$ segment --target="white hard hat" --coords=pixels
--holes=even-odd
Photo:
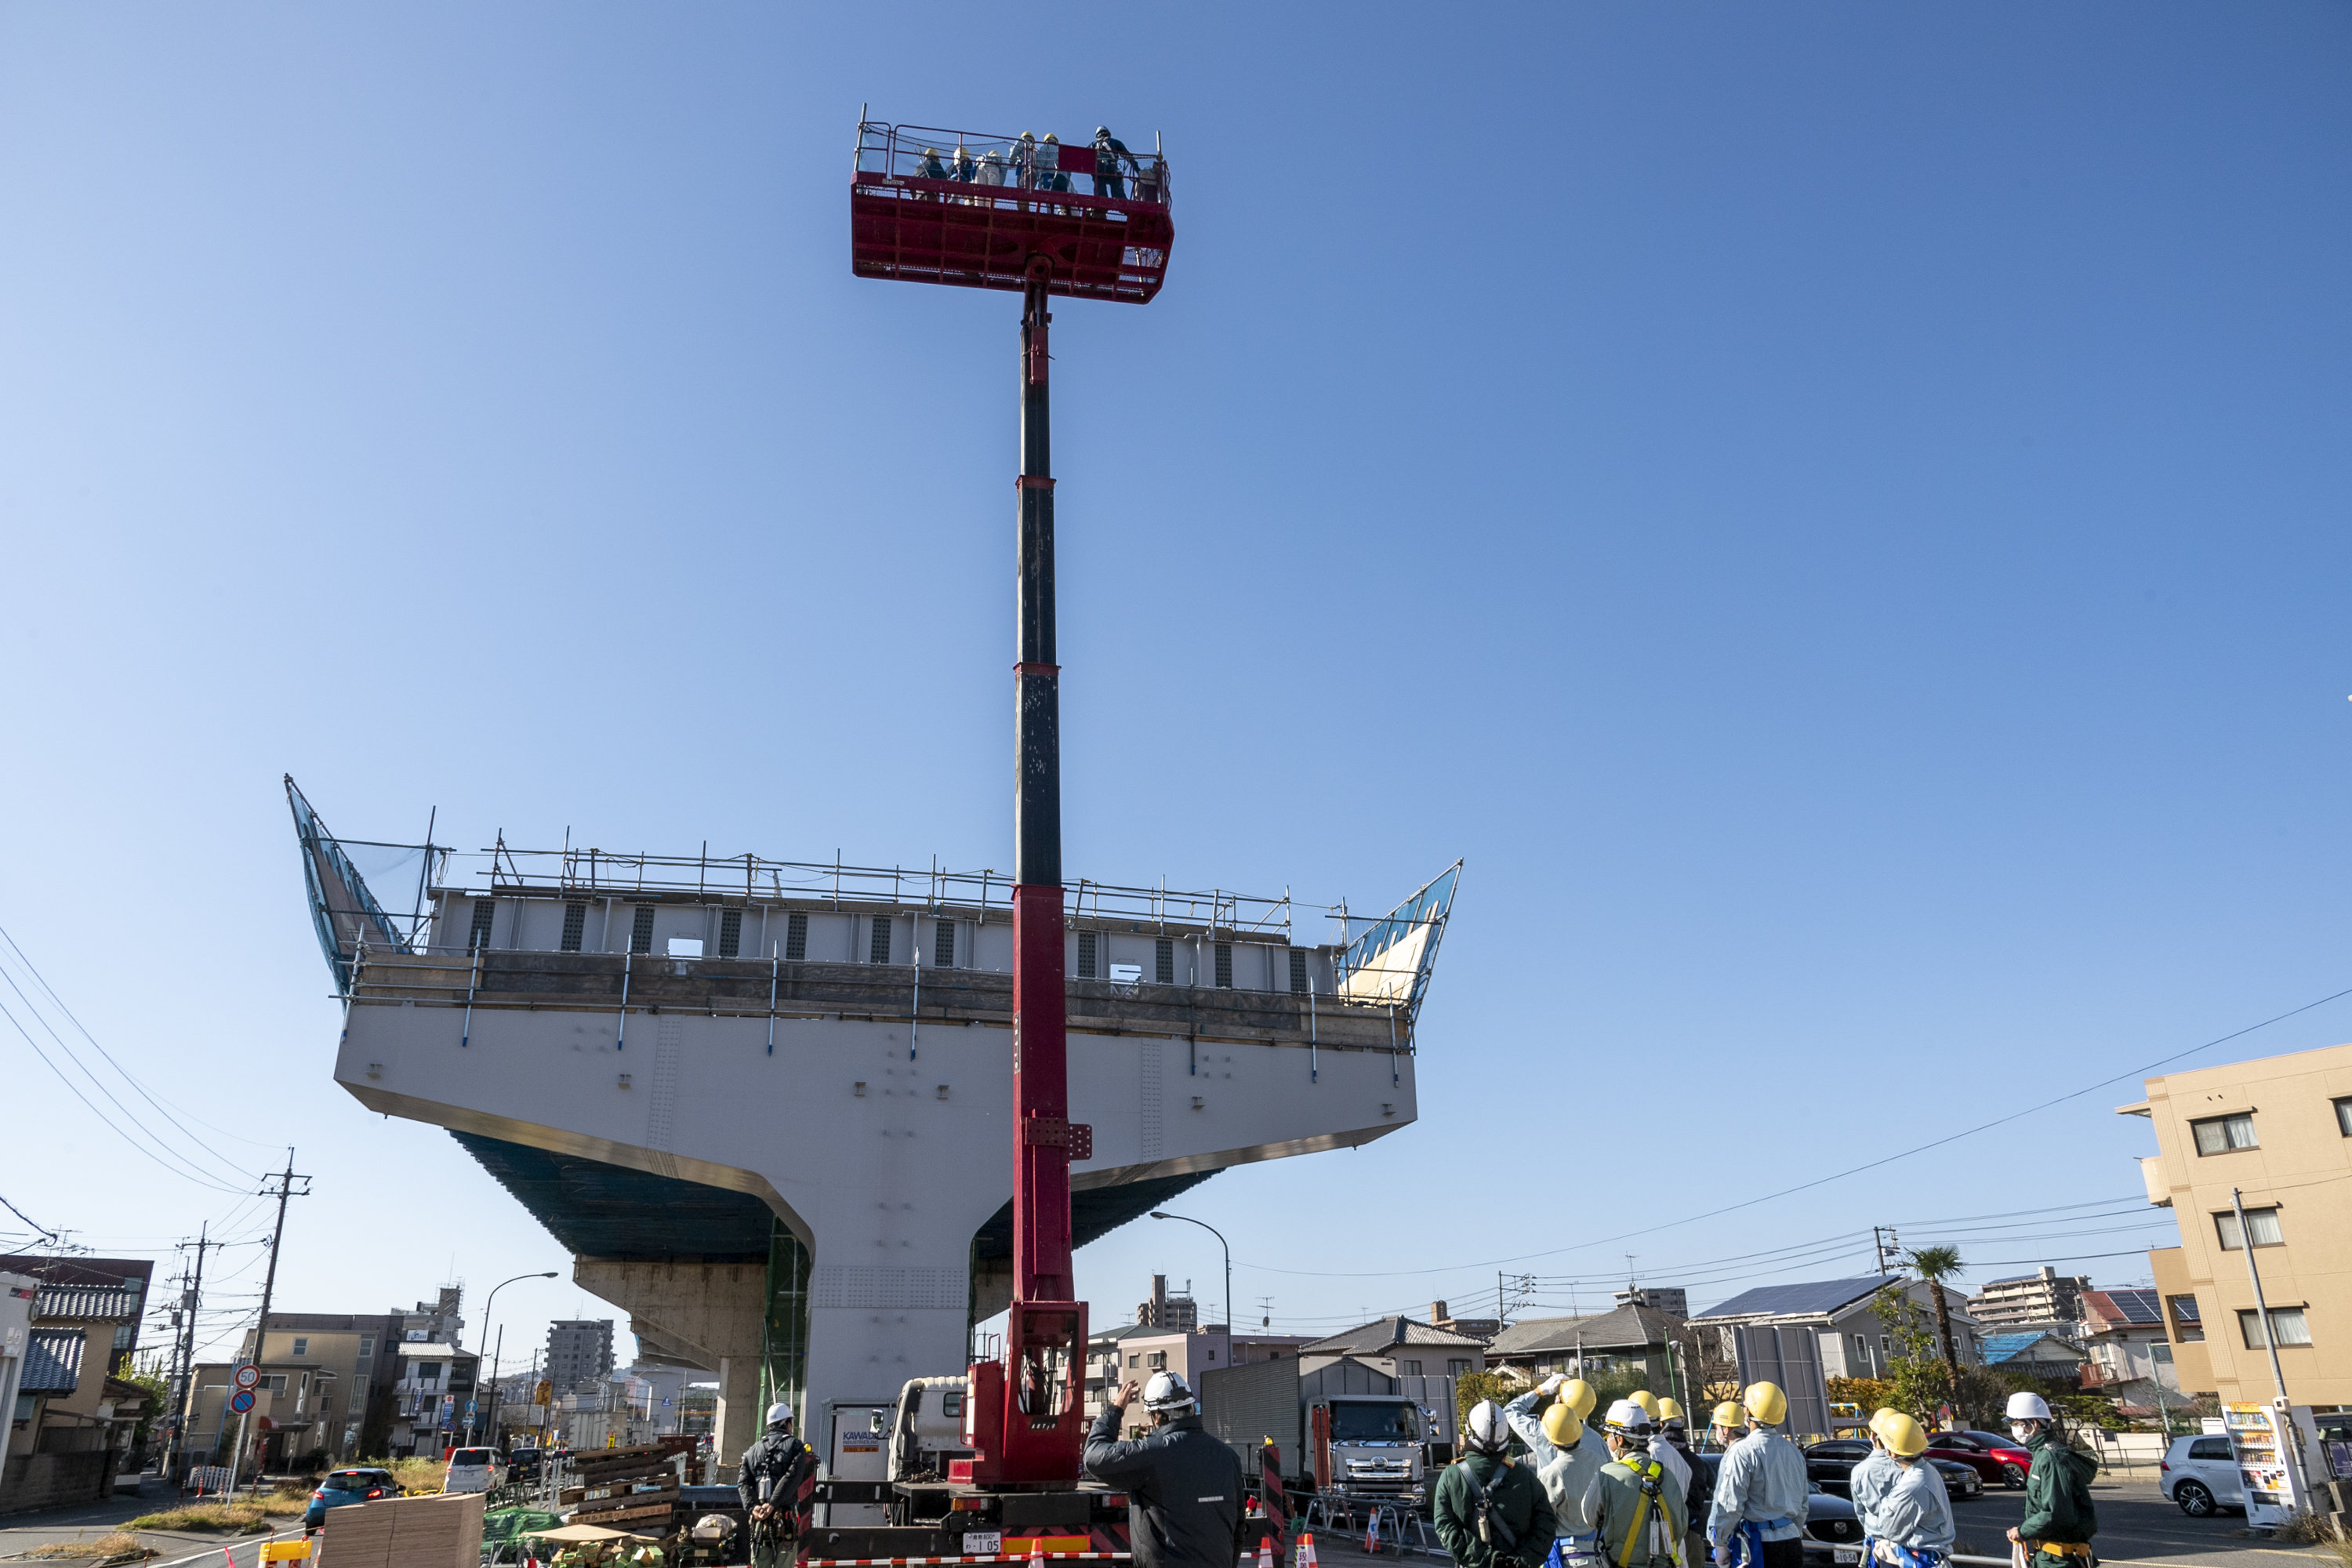
[[[2007,1403],[2006,1418],[2011,1421],[2035,1420],[2049,1421],[2053,1415],[2046,1402],[2041,1394],[2030,1392],[2020,1392],[2011,1394]]]
[[[1649,1414],[1642,1405],[1630,1399],[1621,1399],[1612,1403],[1606,1415],[1604,1424],[1606,1429],[1622,1435],[1647,1436],[1653,1427]]]
[[[787,1403],[779,1402],[771,1405],[766,1413],[766,1424],[771,1426],[781,1425],[792,1425],[793,1418],[793,1407]]]
[[[1470,1411],[1465,1436],[1469,1447],[1479,1452],[1490,1455],[1500,1455],[1507,1447],[1511,1434],[1502,1411],[1492,1400],[1482,1400]]]
[[[1195,1404],[1195,1395],[1180,1374],[1165,1371],[1154,1373],[1145,1387],[1143,1400],[1147,1409],[1156,1414],[1185,1408]]]

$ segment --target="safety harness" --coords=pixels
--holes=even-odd
[[[1471,1489],[1476,1521],[1476,1530],[1481,1542],[1504,1554],[1510,1554],[1518,1546],[1518,1537],[1496,1509],[1487,1491],[1480,1483],[1466,1457],[1457,1464]],[[1510,1460],[1497,1456],[1498,1476],[1509,1469]]]
[[[1640,1483],[1640,1495],[1616,1561],[1622,1564],[1632,1563],[1635,1540],[1643,1538],[1644,1525],[1665,1526],[1669,1516],[1653,1506],[1659,1502],[1664,1467],[1657,1459],[1629,1455],[1620,1459]],[[1665,1559],[1679,1568],[1681,1558],[1679,1543],[1670,1541],[1665,1542]],[[1654,1533],[1644,1541],[1646,1563],[1657,1562],[1657,1543]]]

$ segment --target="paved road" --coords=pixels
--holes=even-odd
[[[2159,1495],[2153,1480],[2103,1480],[2093,1487],[2102,1526],[2095,1540],[2105,1564],[2158,1564],[2166,1568],[2294,1568],[2294,1559],[2305,1564],[2337,1563],[2335,1554],[2249,1536],[2243,1518],[2231,1513],[2201,1520],[2189,1518]],[[2008,1557],[2005,1531],[2021,1520],[2024,1510],[2022,1492],[1994,1489],[1977,1501],[1955,1506],[1959,1550],[1967,1554]],[[1429,1561],[1417,1555],[1369,1557],[1361,1552],[1362,1539],[1322,1532],[1316,1538],[1321,1568],[1416,1568]]]
[[[144,1483],[145,1497],[123,1492],[110,1500],[37,1513],[0,1518],[0,1559],[19,1555],[43,1544],[99,1538],[137,1516],[173,1506],[171,1489],[151,1478]],[[185,1563],[191,1568],[208,1563],[215,1568],[257,1568],[259,1542],[285,1536],[249,1536],[228,1540],[213,1534],[141,1531],[140,1541],[160,1554],[148,1568],[166,1568]],[[299,1518],[290,1535],[300,1535]]]

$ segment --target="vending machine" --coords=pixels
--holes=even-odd
[[[2311,1469],[2311,1457],[2319,1451],[2316,1427],[2309,1406],[2289,1406],[2283,1402],[2224,1405],[2224,1421],[2240,1472],[2249,1526],[2259,1529],[2275,1529],[2315,1506],[2305,1489],[2327,1473]]]

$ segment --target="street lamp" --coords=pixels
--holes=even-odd
[[[1224,1276],[1229,1358],[1233,1329],[1233,1303],[1231,1292],[1231,1268],[1230,1247],[1221,1232],[1202,1221],[1161,1211],[1151,1211],[1149,1216],[1156,1220],[1179,1220],[1195,1225],[1208,1230],[1216,1237],[1224,1251]]]
[[[485,1300],[483,1328],[478,1338],[478,1373],[474,1395],[466,1423],[467,1446],[472,1447],[476,1434],[475,1412],[478,1410],[482,1395],[478,1367],[480,1353],[488,1350],[489,1320],[496,1295],[505,1285],[533,1278],[553,1279],[558,1277],[557,1271],[550,1270],[512,1277],[493,1287]],[[495,1368],[493,1368],[493,1389],[495,1385]]]

